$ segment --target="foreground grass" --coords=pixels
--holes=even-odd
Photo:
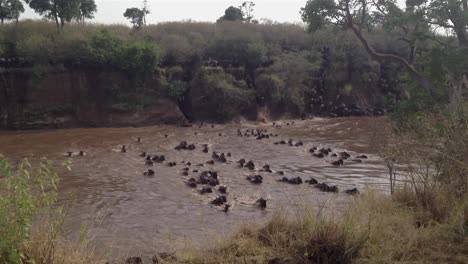
[[[443,221],[430,221],[423,208],[409,207],[414,197],[403,190],[392,197],[377,193],[368,193],[356,198],[345,215],[339,219],[332,219],[309,212],[299,219],[291,219],[281,215],[277,215],[265,226],[258,228],[245,227],[229,240],[222,242],[213,249],[202,253],[190,253],[180,254],[178,263],[468,263],[468,203],[466,199],[452,206]],[[422,217],[426,223],[421,225]]]
[[[63,229],[64,214],[61,207],[56,205],[58,194],[59,177],[52,167],[52,162],[42,158],[37,165],[32,165],[26,160],[21,161],[18,165],[14,166],[0,154],[0,264],[18,264],[22,263],[41,264],[81,264],[106,263],[99,260],[87,238],[85,228],[76,242],[68,240]],[[69,162],[63,165],[69,168]]]
[[[268,224],[260,227],[245,226],[229,239],[220,242],[215,246],[206,250],[189,250],[177,252],[176,259],[162,260],[156,263],[278,263],[290,264],[298,263],[468,263],[468,199],[459,200],[448,208],[442,221],[433,219],[430,212],[420,207],[413,207],[415,197],[405,190],[400,190],[392,196],[371,192],[355,197],[348,210],[342,217],[335,219],[309,211],[298,218],[293,219],[277,213]],[[96,255],[90,245],[83,241],[71,242],[61,238],[60,233],[50,232],[56,229],[49,224],[45,224],[33,232],[31,237],[24,243],[23,254],[28,257],[21,263],[77,263],[107,263]],[[441,200],[433,200],[440,204]],[[123,261],[109,263],[125,263]]]

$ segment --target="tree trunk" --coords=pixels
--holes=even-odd
[[[3,93],[4,101],[1,108],[0,109],[1,110],[0,114],[2,125],[4,128],[8,128],[8,117],[9,101],[8,86],[7,81],[5,77],[4,73],[1,73],[1,85]]]
[[[0,73],[0,86],[2,89],[4,99],[3,112],[1,115],[3,128],[9,129],[14,127],[15,117],[15,101],[14,103],[15,93],[13,87],[15,87],[14,79],[15,81],[15,75],[9,71],[5,70]]]
[[[456,28],[455,31],[456,34],[459,42],[459,45],[463,47],[468,47],[468,38],[467,33],[464,28],[463,28],[459,27],[461,28]]]
[[[52,11],[55,21],[58,32],[61,33],[58,17],[58,13],[57,11],[58,9],[56,1],[54,1],[54,6]]]
[[[412,41],[414,42],[411,45],[410,50],[409,63],[410,65],[414,65],[416,60],[416,53],[417,49],[416,45],[416,41]]]
[[[453,29],[457,37],[460,46],[464,47],[468,47],[468,34],[467,30],[468,18],[468,6],[468,1],[464,0],[462,2],[462,6],[463,8],[461,12],[461,16],[465,15],[465,17],[451,17],[450,20],[451,21],[453,25]]]
[[[58,16],[55,14],[54,14],[56,25],[58,31],[60,34],[61,31],[59,23]]]
[[[449,79],[449,98],[451,107],[456,108],[460,106],[468,96],[468,78],[466,73],[464,74],[463,74],[459,77],[456,76]]]

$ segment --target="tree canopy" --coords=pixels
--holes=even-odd
[[[78,19],[82,21],[86,18],[92,18],[97,9],[96,5],[94,0],[24,0],[34,11],[47,18],[55,20],[57,27],[59,30],[65,26],[65,22],[69,22],[74,19]]]
[[[240,7],[241,11],[243,8],[245,16],[245,20],[249,23],[251,22],[253,18],[253,14],[255,3],[252,1],[244,1]]]
[[[3,24],[5,20],[18,20],[20,14],[24,12],[25,10],[23,4],[20,0],[1,0],[0,3],[0,19],[2,24]]]
[[[84,23],[85,19],[90,19],[94,18],[95,11],[96,13],[97,11],[97,6],[94,0],[80,0],[79,10],[79,14],[77,18],[77,20],[81,22],[82,23]]]
[[[217,21],[244,21],[244,13],[240,7],[229,6],[225,11],[225,14]]]
[[[142,28],[145,24],[145,19],[147,14],[149,14],[149,10],[148,10],[144,8],[142,9],[134,7],[135,8],[128,8],[123,15],[130,21],[133,26],[134,29],[138,29]]]
[[[358,0],[309,0],[306,5],[301,11],[303,20],[308,23],[308,31],[316,31],[322,28],[335,27],[350,29],[362,44],[370,56],[377,61],[390,61],[405,67],[412,77],[434,97],[433,81],[430,76],[417,61],[418,51],[425,41],[432,40],[439,44],[448,52],[457,52],[461,55],[467,53],[468,41],[468,0],[433,0],[427,1],[407,0],[405,8],[401,8],[395,0],[362,1]],[[406,43],[407,49],[407,56],[402,56],[395,54],[386,53],[375,48],[368,40],[364,30],[370,31],[375,30],[384,30],[400,41]],[[456,86],[466,89],[466,72],[446,78],[456,78],[458,83]],[[455,45],[451,42],[451,38],[441,39],[440,31],[451,33],[452,37],[458,41]],[[460,65],[460,59],[446,64]],[[436,49],[429,47],[426,56]],[[420,55],[420,61],[425,60]],[[459,81],[465,82],[462,85]],[[446,75],[451,75],[451,71]]]

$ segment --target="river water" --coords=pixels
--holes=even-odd
[[[81,225],[87,225],[98,248],[105,248],[122,255],[151,254],[188,245],[201,246],[211,243],[214,239],[228,236],[241,225],[247,223],[262,223],[269,220],[273,214],[279,211],[299,214],[303,208],[326,208],[338,213],[344,209],[351,196],[341,192],[355,187],[362,189],[387,189],[386,169],[372,147],[385,123],[385,118],[361,118],[318,119],[299,121],[278,122],[282,127],[273,127],[271,123],[265,124],[246,123],[184,128],[169,126],[159,126],[140,128],[108,128],[15,132],[0,132],[0,152],[14,162],[26,157],[33,160],[43,157],[53,160],[61,174],[60,201],[67,209],[66,229],[70,231],[70,236],[76,236]],[[228,202],[233,205],[226,214],[209,203],[220,194],[218,192],[202,195],[184,183],[189,177],[199,177],[193,170],[213,170],[219,172],[219,182],[228,187]],[[283,176],[276,173],[254,172],[263,175],[264,181],[259,186],[251,183],[244,178],[254,173],[238,166],[237,161],[242,158],[254,161],[258,170],[265,164],[270,164],[272,171],[283,171],[286,177],[300,177],[304,180],[313,177],[319,181],[337,185],[341,191],[337,194],[322,192],[308,184],[296,185],[278,182]],[[345,161],[344,166],[338,167],[330,163],[338,158],[328,157],[321,159],[312,156],[307,150],[314,146],[330,148],[335,152],[348,151],[353,158],[364,153],[369,157],[361,162]],[[237,129],[243,129],[262,128],[279,136],[261,140],[237,136]],[[145,165],[145,160],[138,155],[144,151],[152,155],[165,155],[167,164]],[[211,159],[211,151],[231,153],[227,163],[204,164]],[[195,151],[173,150],[181,140],[196,144]],[[303,146],[274,145],[275,141],[286,140],[303,141]],[[262,210],[253,204],[262,196],[268,200],[267,209]],[[72,172],[67,172],[59,166],[69,158],[72,162]],[[192,162],[189,176],[182,176],[183,168],[188,167],[183,162]],[[146,177],[141,174],[150,168],[155,171],[155,177]],[[202,152],[202,144],[208,144],[210,153]],[[127,153],[121,153],[121,145],[127,146]],[[176,162],[178,166],[168,167],[167,162]],[[74,151],[72,158],[65,155],[69,151]],[[85,151],[86,156],[77,155],[80,150]],[[136,142],[139,136],[142,142]],[[197,167],[202,162],[204,167]]]

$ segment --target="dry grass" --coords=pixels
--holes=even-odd
[[[95,251],[93,240],[92,238],[88,238],[87,229],[83,226],[78,239],[74,241],[67,238],[63,229],[63,221],[65,218],[61,210],[55,210],[48,213],[48,216],[43,216],[34,227],[30,238],[24,243],[23,258],[22,263],[47,264],[95,264],[106,263],[107,256],[99,256]]]
[[[427,221],[425,225],[419,224],[425,208],[407,206],[414,203],[415,196],[407,195],[404,190],[399,190],[394,197],[372,192],[367,193],[356,199],[343,217],[336,219],[308,213],[299,219],[290,219],[282,215],[275,215],[271,221],[263,227],[253,227],[245,226],[231,239],[220,242],[215,248],[201,252],[180,252],[177,263],[468,263],[468,201],[454,203],[448,211],[444,221],[440,222],[435,220]],[[425,216],[428,219],[432,218],[430,214]]]
[[[189,263],[352,263],[357,258],[357,254],[367,239],[367,233],[353,230],[347,221],[335,221],[330,218],[315,214],[311,211],[299,214],[300,218],[292,219],[280,214],[276,214],[269,223],[262,227],[252,226],[245,226],[231,239],[220,242],[216,247],[205,252],[187,256],[181,255],[182,262]]]
[[[351,219],[353,219],[353,226],[356,231],[363,227],[369,231],[369,236],[366,244],[360,253],[359,263],[468,263],[468,238],[466,233],[467,225],[466,203],[454,206],[450,211],[450,217],[441,222],[432,219],[425,209],[420,207],[408,207],[407,204],[415,203],[412,196],[400,195],[400,200],[376,194],[369,194],[359,200],[357,205],[350,210]],[[406,197],[406,204],[401,204],[401,197]],[[421,225],[422,217],[427,224]]]

